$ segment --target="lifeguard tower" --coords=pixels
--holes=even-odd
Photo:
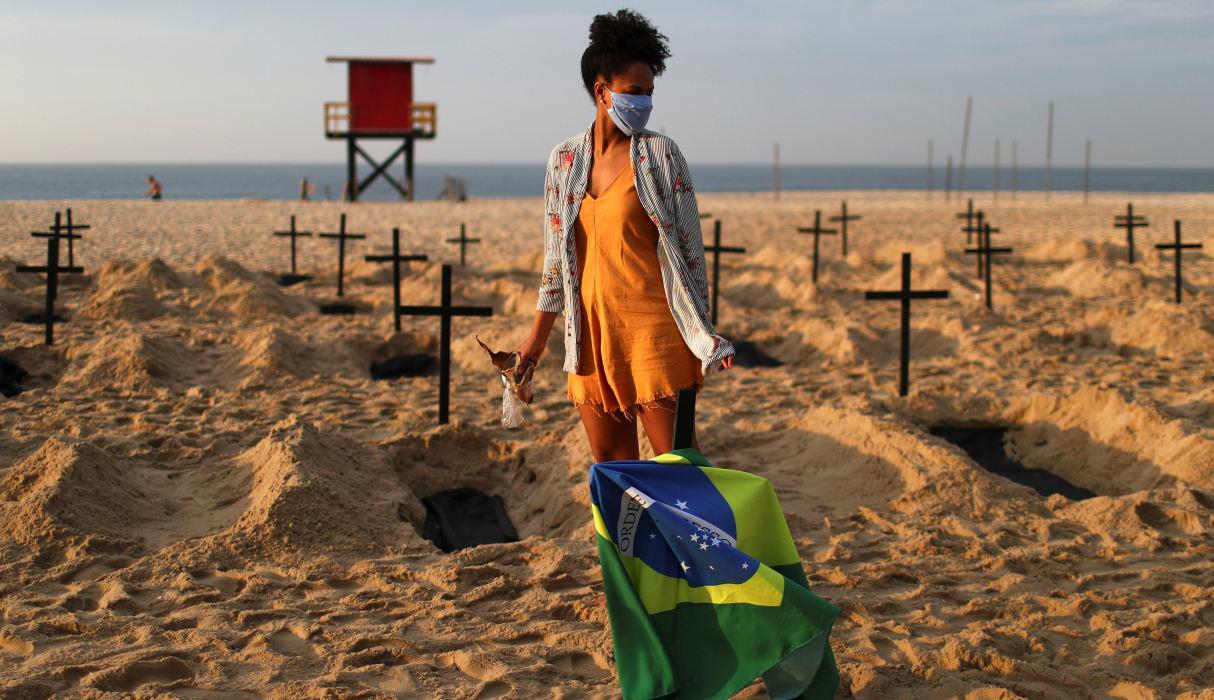
[[[413,174],[414,144],[417,139],[433,139],[436,134],[436,103],[415,103],[413,99],[413,64],[432,64],[435,59],[426,57],[351,57],[329,56],[325,62],[348,64],[348,102],[325,102],[325,134],[327,139],[343,139],[347,146],[347,172],[345,200],[353,202],[379,177],[383,177],[408,201],[414,200],[414,179]],[[379,163],[357,143],[367,139],[401,140],[402,144],[383,161]],[[403,158],[404,182],[397,181],[388,171],[397,158]],[[359,181],[357,161],[360,155],[373,169],[365,179]]]

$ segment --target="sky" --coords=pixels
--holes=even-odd
[[[345,66],[325,63],[325,55],[418,55],[435,57],[435,64],[415,67],[415,99],[438,103],[438,137],[417,146],[419,161],[540,163],[553,145],[583,129],[593,118],[593,105],[580,83],[579,62],[593,15],[628,6],[642,13],[669,37],[673,56],[656,83],[650,128],[665,130],[692,161],[720,163],[769,163],[776,140],[784,163],[841,164],[922,164],[931,138],[937,165],[960,153],[966,95],[975,100],[968,162],[989,164],[997,137],[1006,163],[1014,138],[1022,165],[1044,164],[1047,104],[1056,101],[1054,164],[1082,164],[1085,139],[1093,140],[1093,165],[1214,167],[1214,3],[1210,0],[862,0],[603,4],[568,0],[557,2],[266,1],[262,2],[0,0],[0,162],[341,162],[345,147],[323,138],[323,102],[345,100]]]

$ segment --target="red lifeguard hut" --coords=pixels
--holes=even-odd
[[[436,136],[436,103],[414,103],[413,96],[413,64],[432,64],[435,59],[427,57],[351,57],[329,56],[325,62],[348,64],[348,102],[325,102],[325,134],[327,139],[344,139],[347,145],[347,180],[344,197],[352,203],[376,178],[383,177],[408,201],[414,200],[413,158],[415,140],[432,139]],[[383,161],[379,163],[357,143],[365,139],[401,140],[402,144]],[[388,171],[397,158],[402,158],[404,166],[404,184],[395,179]],[[371,165],[372,171],[364,180],[358,180],[357,160],[360,156]]]

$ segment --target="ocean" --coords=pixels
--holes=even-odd
[[[0,164],[0,200],[50,199],[55,200],[140,198],[146,189],[145,176],[152,174],[163,184],[164,199],[224,199],[253,198],[287,200],[298,198],[300,179],[307,177],[315,187],[314,199],[339,199],[345,175],[344,163],[303,163],[299,164]],[[542,192],[543,164],[482,164],[421,162],[416,167],[417,200],[434,199],[442,189],[444,175],[465,179],[468,197],[538,197]],[[925,166],[783,165],[782,190],[923,190],[928,176]],[[1103,168],[1092,168],[1090,183],[1092,191],[1158,192],[1214,192],[1214,168]],[[692,164],[691,169],[697,190],[707,192],[744,192],[773,190],[771,165]],[[990,191],[994,177],[991,165],[969,165],[964,181],[966,191]],[[1053,184],[1054,191],[1083,190],[1082,167],[1054,167]],[[1017,177],[1020,192],[1045,189],[1045,168],[1021,166]],[[365,200],[392,201],[399,195],[382,180],[362,195]],[[1001,192],[1011,189],[1011,168],[1003,168],[999,175]],[[935,167],[934,188],[941,192],[945,183],[944,167]],[[364,165],[360,178],[369,173]]]

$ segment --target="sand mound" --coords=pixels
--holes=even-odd
[[[820,362],[824,358],[841,366],[882,365],[897,361],[900,344],[899,330],[884,322],[878,327],[844,317],[820,318],[793,318],[782,330],[760,329],[745,335],[774,357],[788,363]],[[965,333],[960,321],[943,317],[917,318],[911,332],[911,354],[914,361],[958,354]],[[895,314],[889,323],[897,323]]]
[[[0,289],[0,320],[15,321],[27,314],[41,308],[38,303],[26,295],[6,289]]]
[[[108,387],[129,390],[145,390],[155,387],[171,387],[187,383],[193,374],[194,358],[188,348],[172,337],[139,333],[128,333],[121,335],[114,333],[82,345],[72,347],[68,352],[69,366],[63,377],[63,383],[85,388]]]
[[[238,460],[251,474],[247,508],[221,538],[275,549],[280,546],[361,551],[382,547],[426,546],[413,528],[421,529],[425,511],[415,495],[401,484],[375,447],[360,445],[339,435],[323,433],[293,415],[275,425],[257,445],[240,456]]]
[[[1116,311],[1102,310],[1089,313],[1085,318],[1085,324],[1106,329],[1108,343],[1115,347],[1126,346],[1162,357],[1182,359],[1199,359],[1207,357],[1214,346],[1214,335],[1208,329],[1213,325],[1200,308],[1192,305],[1181,305],[1153,300],[1130,315]]]
[[[469,286],[461,296],[463,300],[459,303],[481,306],[491,306],[494,310],[494,315],[525,315],[534,313],[538,294],[538,285],[524,284],[514,279],[499,277],[488,281],[487,285]]]
[[[168,310],[157,298],[152,288],[144,284],[131,285],[100,286],[84,301],[76,315],[80,318],[98,320],[120,320],[137,321],[150,320],[165,315]]]
[[[6,535],[28,545],[41,544],[54,540],[58,546],[64,546],[76,538],[93,533],[124,539],[133,526],[144,520],[147,496],[133,479],[131,470],[90,443],[70,441],[59,437],[51,437],[34,453],[8,469],[0,480],[0,527]]]
[[[835,407],[819,407],[778,426],[754,426],[735,437],[723,436],[730,446],[719,461],[721,466],[751,471],[771,479],[796,531],[812,532],[820,529],[821,517],[842,518],[862,509],[893,509],[905,513],[951,513],[980,519],[993,508],[1023,508],[1024,498],[1032,498],[1025,488],[991,477],[957,449],[904,423],[880,419],[852,410]]]
[[[848,319],[836,321],[818,318],[796,318],[787,327],[787,332],[774,333],[761,331],[748,335],[766,351],[782,361],[790,363],[813,361],[818,355],[824,355],[831,360],[845,364],[857,363],[865,355],[864,348],[875,347],[879,340],[879,334],[867,325]]]
[[[278,376],[308,377],[318,375],[338,375],[352,377],[363,377],[367,375],[368,369],[357,348],[339,339],[334,339],[319,345],[314,345],[281,327],[267,324],[258,326],[239,333],[233,342],[241,352],[238,362],[239,368],[252,371],[255,377]]]
[[[18,265],[25,264],[8,258],[0,256],[0,290],[24,291],[39,284],[41,276],[27,273],[18,273],[16,269]],[[28,264],[41,264],[32,262]]]
[[[1082,297],[1115,296],[1138,296],[1147,289],[1148,281],[1144,274],[1137,268],[1126,265],[1116,265],[1093,259],[1083,259],[1050,276],[1045,283],[1049,286],[1061,287],[1075,296]]]
[[[1207,493],[1181,486],[1168,490],[1155,490],[1138,492],[1119,497],[1098,497],[1075,502],[1065,502],[1058,512],[1060,516],[1083,524],[1091,531],[1099,534],[1104,542],[1125,542],[1152,550],[1159,548],[1161,539],[1187,536],[1200,537],[1214,531],[1214,498]]]
[[[911,280],[912,288],[920,290],[946,290],[950,292],[950,299],[925,303],[929,308],[954,301],[968,300],[981,291],[978,285],[981,281],[974,277],[971,268],[965,268],[969,274],[959,274],[951,269],[956,266],[944,259],[938,263],[924,264],[913,258]],[[902,283],[901,265],[900,260],[865,284],[864,288],[871,290],[900,290]],[[993,286],[999,287],[997,275]]]
[[[210,293],[204,296],[202,304],[206,309],[245,319],[260,319],[268,315],[295,316],[309,312],[312,308],[308,301],[287,295],[270,279],[247,270],[238,264],[224,257],[211,255],[200,261],[194,270],[201,282],[208,288]]]
[[[897,272],[897,277],[900,282],[900,275],[901,257],[904,252],[910,252],[912,256],[912,267],[913,273],[921,269],[936,267],[947,266],[949,262],[948,251],[943,243],[936,241],[924,243],[912,243],[902,240],[892,240],[883,244],[872,253],[872,260],[877,263],[888,266],[892,266]]]
[[[136,261],[121,259],[108,260],[101,266],[96,274],[97,289],[104,289],[118,287],[145,287],[158,291],[181,288],[183,284],[178,275],[164,262],[158,258],[147,258]]]
[[[1019,255],[1025,260],[1036,262],[1074,262],[1091,258],[1097,255],[1098,251],[1096,246],[1089,240],[1077,238],[1060,238],[1049,239],[1032,245]]]
[[[1088,387],[1068,397],[1037,394],[1009,410],[1008,417],[1021,428],[1009,432],[1009,451],[1027,467],[1047,469],[1098,494],[1124,494],[1147,489],[1166,488],[1181,483],[1203,489],[1214,489],[1214,442],[1199,434],[1188,431],[1182,422],[1169,418],[1157,410],[1127,400],[1117,391]]]

